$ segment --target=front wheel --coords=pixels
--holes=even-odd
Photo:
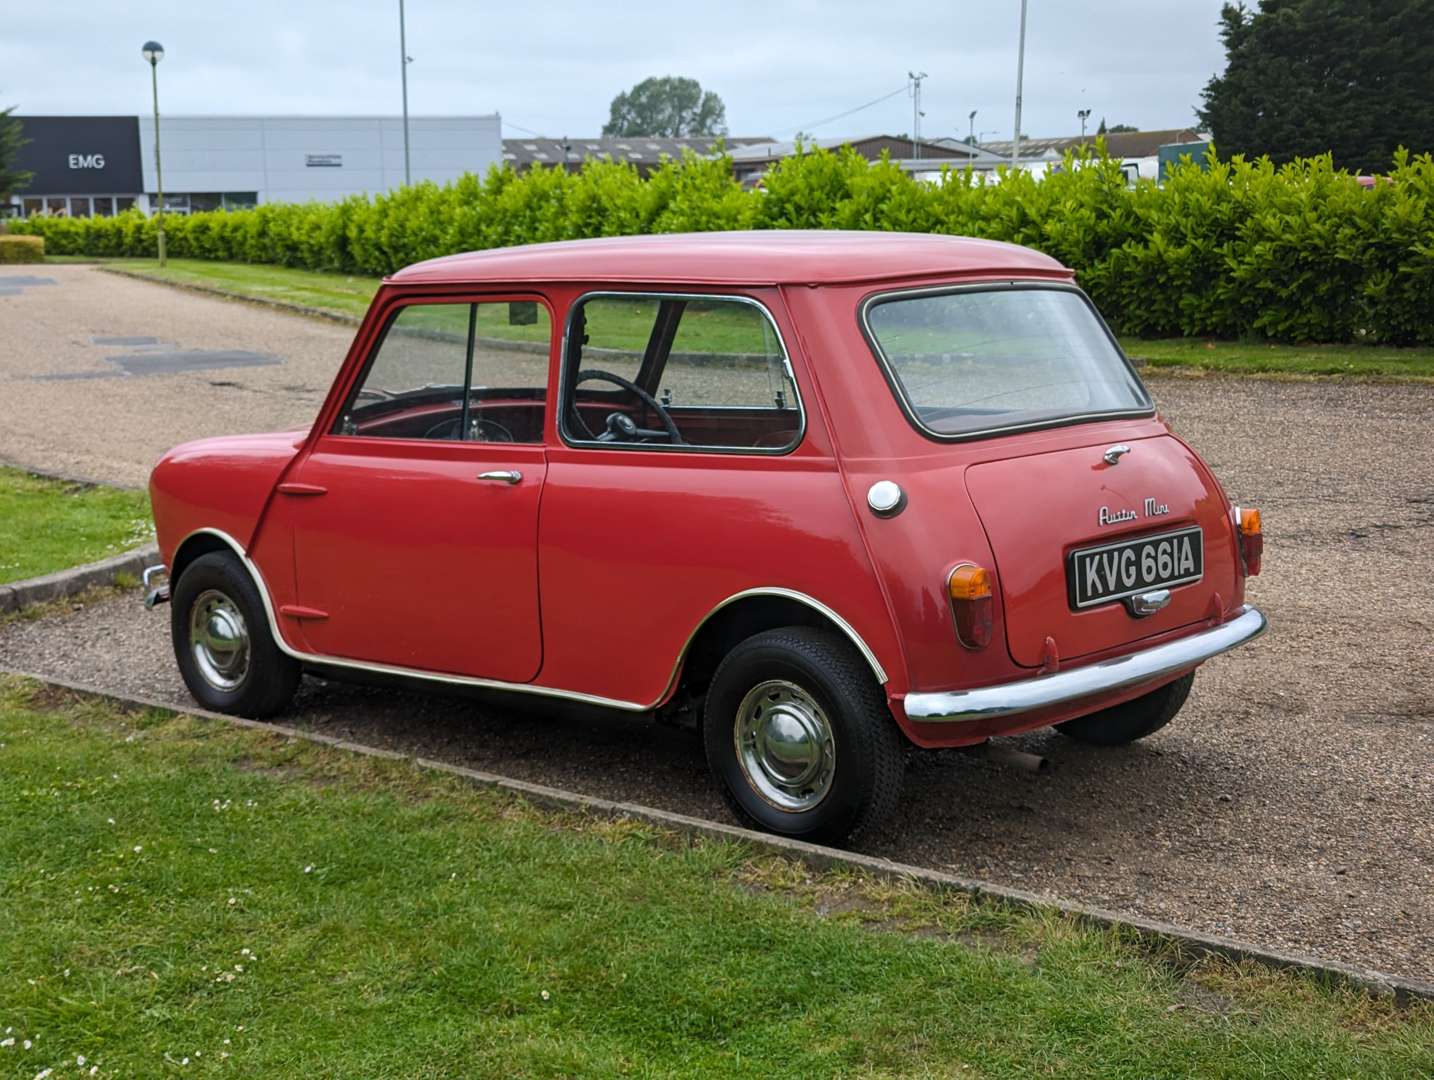
[[[1055,725],[1056,730],[1078,742],[1102,746],[1126,745],[1151,734],[1168,724],[1182,708],[1192,687],[1195,673],[1192,671],[1179,679],[1142,696],[1104,710]]]
[[[804,627],[789,627],[760,633],[740,643],[727,655],[713,676],[704,708],[703,733],[709,766],[735,816],[745,825],[807,841],[837,843],[875,826],[893,810],[899,795],[904,767],[904,746],[880,690],[860,656],[845,641],[830,632]]]
[[[270,631],[261,597],[244,566],[231,553],[211,552],[196,559],[185,569],[174,588],[171,604],[171,634],[179,670],[192,695],[201,705],[216,711],[254,718],[266,718],[283,710],[292,698],[301,676],[301,665],[278,648]]]

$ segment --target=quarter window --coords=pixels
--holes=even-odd
[[[541,443],[543,434],[551,323],[545,306],[533,299],[495,302],[414,304],[403,307],[389,322],[381,340],[334,428],[334,434],[376,438],[523,443]]]
[[[803,425],[799,398],[787,358],[772,320],[762,306],[742,298],[689,295],[607,294],[587,297],[575,307],[569,332],[563,429],[570,442],[694,450],[785,451],[797,444]]]

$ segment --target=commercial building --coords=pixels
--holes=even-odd
[[[910,137],[887,135],[865,135],[803,140],[800,144],[794,140],[778,141],[742,146],[730,151],[736,178],[748,187],[759,185],[766,171],[778,162],[805,150],[822,149],[834,151],[849,147],[868,161],[878,161],[884,153],[897,165],[921,179],[931,179],[939,176],[943,167],[959,169],[988,160],[993,163],[998,159],[978,146],[953,139],[924,140],[914,143]]]
[[[551,167],[561,165],[571,172],[578,172],[587,159],[610,160],[630,164],[644,177],[665,159],[680,159],[686,151],[705,157],[724,147],[730,152],[749,145],[771,143],[770,137],[712,136],[663,137],[633,136],[599,136],[588,138],[504,138],[503,143],[503,158],[515,171],[524,172],[535,166]]]
[[[1209,143],[1209,135],[1189,128],[1177,128],[1146,131],[1120,132],[1051,138],[1022,139],[1019,150],[1020,154],[1019,166],[1040,175],[1061,169],[1066,151],[1094,150],[1097,138],[1104,140],[1108,156],[1120,159],[1128,178],[1132,183],[1137,179],[1163,179],[1168,167],[1185,153],[1200,161]],[[994,153],[998,159],[1008,162],[1014,145],[1008,140],[982,143],[982,148]]]
[[[179,213],[273,202],[334,201],[352,194],[385,192],[405,183],[403,121],[394,117],[353,117],[163,116],[160,129],[166,211]],[[152,116],[20,117],[25,144],[16,162],[19,169],[35,174],[27,188],[12,197],[10,212],[104,217],[135,206],[149,213],[158,203]],[[496,115],[409,118],[409,165],[413,182],[454,180],[466,172],[481,173],[503,160],[500,116]]]

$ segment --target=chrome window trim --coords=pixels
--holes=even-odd
[[[333,438],[386,444],[403,442],[416,444],[449,443],[467,443],[475,440],[433,440],[418,438],[347,434],[338,429],[345,415],[350,412],[397,319],[409,308],[424,306],[475,306],[483,304],[512,303],[515,298],[522,301],[534,300],[546,313],[548,321],[548,359],[550,364],[556,312],[550,300],[539,291],[516,288],[481,294],[459,291],[448,293],[419,292],[396,295],[384,315],[384,322],[337,407],[334,417],[327,430],[319,432],[318,438]],[[540,390],[544,396],[533,400],[543,406],[543,417],[539,429],[545,431],[549,403],[546,396],[547,382],[540,386],[515,388]],[[544,446],[546,439],[540,438],[511,445]],[[464,389],[462,383],[452,384],[455,390]],[[442,385],[422,389],[444,389]],[[469,393],[474,388],[470,385],[466,389]]]
[[[224,542],[241,561],[253,580],[261,597],[270,631],[277,647],[287,655],[303,663],[383,674],[468,687],[498,690],[555,698],[630,712],[650,712],[668,700],[675,688],[690,645],[700,630],[718,611],[745,597],[761,595],[779,596],[803,603],[824,615],[848,637],[867,661],[881,684],[887,683],[887,675],[875,655],[848,622],[827,605],[804,593],[780,587],[758,587],[733,594],[713,607],[696,625],[680,650],[667,685],[660,697],[647,704],[525,683],[517,684],[478,677],[435,672],[392,665],[352,660],[298,650],[290,646],[281,633],[267,585],[259,568],[233,536],[218,528],[202,527],[189,532],[175,547],[176,553],[197,535],[211,535]]]
[[[874,293],[863,298],[857,311],[863,335],[876,358],[885,379],[908,422],[923,436],[941,442],[956,442],[1112,419],[1151,417],[1155,415],[1154,402],[1139,375],[1101,314],[1084,290],[1071,282],[1025,279],[922,287]],[[869,323],[869,309],[880,304],[902,299],[970,292],[1046,290],[1070,292],[1081,298],[1103,331],[1146,402],[1145,407],[1078,414],[1017,424],[1002,425],[956,434],[939,432],[926,425],[919,417]]]
[[[782,332],[768,306],[753,297],[723,293],[691,293],[664,291],[600,289],[581,294],[570,303],[564,324],[559,359],[557,397],[557,432],[564,445],[571,448],[709,454],[713,453],[761,456],[784,456],[793,452],[802,444],[807,430],[807,416],[799,385]],[[590,299],[602,297],[641,298],[657,300],[724,300],[746,304],[756,308],[767,321],[781,350],[783,366],[795,394],[799,423],[796,435],[789,445],[773,448],[755,447],[674,445],[670,443],[612,443],[573,437],[567,429],[566,416],[567,370],[571,330],[576,311]],[[754,406],[726,406],[710,404],[691,408],[762,408]]]

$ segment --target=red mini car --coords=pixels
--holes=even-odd
[[[1198,664],[1261,633],[1266,620],[1242,598],[1263,548],[1258,511],[1233,507],[1206,466],[1157,416],[1149,395],[1069,269],[1029,249],[971,239],[878,233],[762,232],[601,239],[465,254],[414,265],[383,283],[311,430],[209,439],[175,448],[154,469],[150,492],[168,583],[151,582],[149,602],[170,600],[176,661],[192,694],[208,708],[257,717],[282,711],[305,670],[330,678],[391,676],[696,718],[716,780],[741,821],[787,835],[834,842],[873,824],[896,803],[908,747],[956,747],[1049,724],[1086,743],[1123,744],[1159,729],[1182,707]]]

